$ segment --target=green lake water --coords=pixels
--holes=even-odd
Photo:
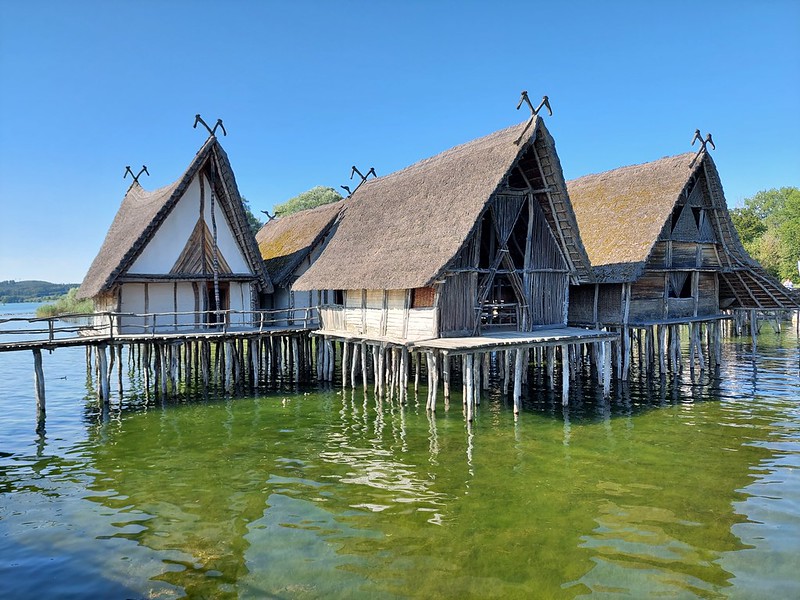
[[[48,394],[47,435],[42,440],[34,434],[32,359],[27,353],[0,354],[0,597],[5,598],[683,598],[800,598],[800,350],[792,330],[779,336],[763,334],[755,361],[745,340],[725,343],[723,368],[717,380],[635,383],[605,402],[592,385],[574,386],[569,409],[562,409],[560,395],[534,385],[520,419],[493,391],[484,396],[473,426],[465,424],[458,401],[431,417],[424,411],[425,391],[420,389],[421,406],[378,403],[360,389],[273,389],[260,395],[144,405],[130,393],[104,417],[86,387],[83,350],[60,350],[44,357]]]

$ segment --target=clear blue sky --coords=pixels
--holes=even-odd
[[[147,165],[152,177],[141,179],[149,190],[177,180],[207,135],[191,128],[196,112],[212,123],[221,116],[230,135],[222,140],[234,167],[240,190],[258,212],[317,185],[347,185],[351,164],[386,174],[443,150],[525,119],[526,113],[514,111],[522,88],[535,100],[549,94],[555,115],[547,119],[567,178],[687,152],[695,128],[712,132],[717,148],[714,154],[730,206],[762,189],[800,184],[800,0],[516,2],[422,1],[310,2],[139,0],[132,2],[0,0],[0,278],[80,282],[94,257],[131,180],[122,180],[125,165]]]

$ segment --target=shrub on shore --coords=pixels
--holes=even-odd
[[[52,304],[45,304],[37,308],[36,315],[41,318],[54,317],[69,314],[89,314],[93,312],[93,304],[90,299],[78,300],[76,296],[78,288],[72,288],[65,294],[59,298]]]

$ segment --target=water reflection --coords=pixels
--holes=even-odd
[[[505,399],[485,393],[474,423],[466,423],[459,411],[429,413],[356,390],[308,390],[293,395],[276,391],[260,397],[144,406],[133,399],[105,414],[90,394],[85,397],[84,438],[57,441],[52,433],[20,452],[0,456],[0,532],[0,555],[44,554],[42,546],[53,541],[40,524],[59,519],[58,536],[67,528],[84,534],[61,537],[54,547],[106,575],[86,585],[86,595],[142,596],[297,597],[571,597],[592,593],[601,595],[703,597],[750,595],[797,596],[796,558],[800,491],[800,418],[796,345],[766,351],[757,371],[726,356],[724,373],[660,380],[645,377],[615,389],[611,399],[603,399],[593,382],[573,382],[571,404],[565,408],[540,372],[530,376],[534,390],[518,420]],[[88,571],[63,569],[63,583],[77,586]]]

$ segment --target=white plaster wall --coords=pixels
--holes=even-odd
[[[176,312],[181,313],[191,313],[189,314],[180,314],[176,316],[174,321],[178,328],[183,331],[194,328],[195,324],[195,299],[194,290],[192,284],[188,282],[177,282],[177,303]]]
[[[230,289],[229,307],[231,311],[245,311],[250,313],[251,309],[250,291],[252,286],[248,283],[231,282]],[[230,325],[242,325],[249,324],[252,320],[253,314],[243,314],[232,312],[230,316]]]
[[[145,312],[145,288],[144,284],[132,283],[127,283],[120,286],[120,311],[123,313],[135,313],[140,314]],[[141,317],[121,317],[120,322],[120,332],[126,334],[139,334],[144,333],[145,320]]]
[[[161,225],[128,272],[134,274],[168,274],[184,248],[198,220],[200,207],[200,192],[199,177],[195,176],[182,197]],[[243,254],[239,248],[229,224],[219,206],[215,203],[218,245],[220,252],[234,273],[251,273]],[[204,215],[209,231],[213,231],[211,216],[211,194],[208,184],[204,179],[205,191],[205,206]]]

